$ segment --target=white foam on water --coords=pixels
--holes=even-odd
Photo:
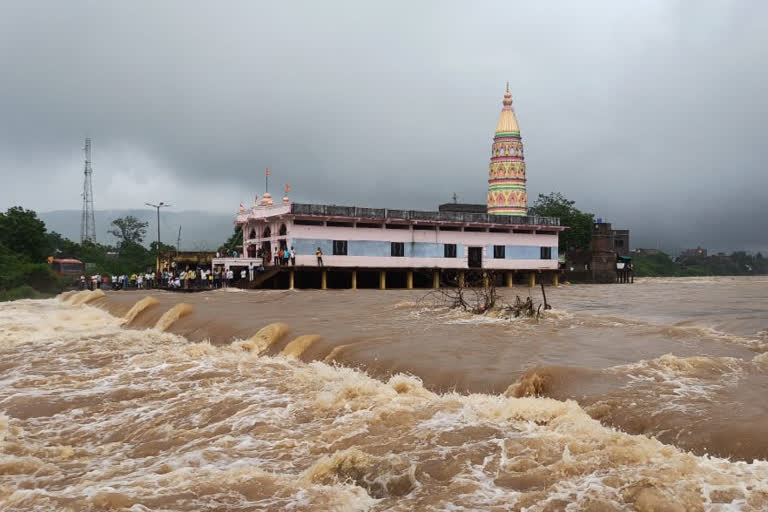
[[[671,510],[762,510],[768,507],[768,463],[759,461],[750,464],[688,454],[644,436],[632,436],[607,428],[588,416],[574,401],[483,395],[438,394],[428,391],[417,377],[396,374],[384,383],[354,369],[281,357],[263,357],[236,344],[218,347],[155,330],[135,331],[120,329],[120,321],[92,307],[67,305],[57,301],[27,301],[0,306],[0,360],[6,363],[0,374],[0,508],[24,510],[64,509],[74,502],[93,509],[164,510],[223,508],[242,510],[469,510],[517,507],[538,510],[566,503],[579,510],[599,506],[627,510],[667,506]],[[661,358],[644,364],[666,379],[695,379],[695,362]],[[729,362],[714,366],[729,376]]]

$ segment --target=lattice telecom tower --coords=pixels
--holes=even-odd
[[[91,161],[91,139],[86,137],[84,146],[85,156],[84,178],[83,191],[83,202],[81,224],[81,243],[87,240],[94,243],[96,242],[95,225],[95,219],[93,205],[92,174]]]

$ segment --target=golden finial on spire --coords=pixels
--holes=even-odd
[[[509,83],[507,80],[506,85],[506,93],[509,93],[510,92],[509,87]]]
[[[506,107],[510,107],[512,104],[511,94],[509,88],[509,83],[507,80],[506,86],[506,90],[504,95],[503,104]]]

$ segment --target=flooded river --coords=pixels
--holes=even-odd
[[[768,278],[643,279],[633,285],[565,286],[546,292],[554,308],[536,320],[478,316],[443,308],[425,290],[215,291],[190,294],[159,292],[81,292],[47,300],[0,304],[0,509],[5,510],[582,510],[768,510]],[[507,301],[517,294],[541,302],[540,289],[503,289]]]

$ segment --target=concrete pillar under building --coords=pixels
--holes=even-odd
[[[351,282],[351,289],[357,289],[357,271],[355,270],[352,271]]]
[[[386,271],[381,270],[379,276],[379,289],[384,290],[386,289]]]
[[[487,272],[484,272],[483,275],[483,287],[487,289],[489,287],[490,281],[489,276]]]
[[[535,272],[530,272],[528,276],[528,284],[530,288],[534,288],[536,285],[536,276]]]
[[[553,276],[553,285],[556,287],[560,286],[559,285],[559,272],[556,272]]]
[[[294,289],[295,279],[295,273],[292,269],[289,273],[289,289]]]
[[[406,276],[406,285],[407,289],[413,289],[413,272],[412,270],[408,270]]]
[[[506,287],[511,288],[513,287],[513,272],[509,271],[505,273]]]
[[[435,289],[439,289],[440,287],[440,275],[439,270],[434,270],[433,273],[433,288]]]
[[[465,286],[465,272],[463,271],[459,271],[458,276],[458,286],[462,288]]]
[[[322,269],[321,274],[321,287],[322,291],[327,289],[327,271]]]

